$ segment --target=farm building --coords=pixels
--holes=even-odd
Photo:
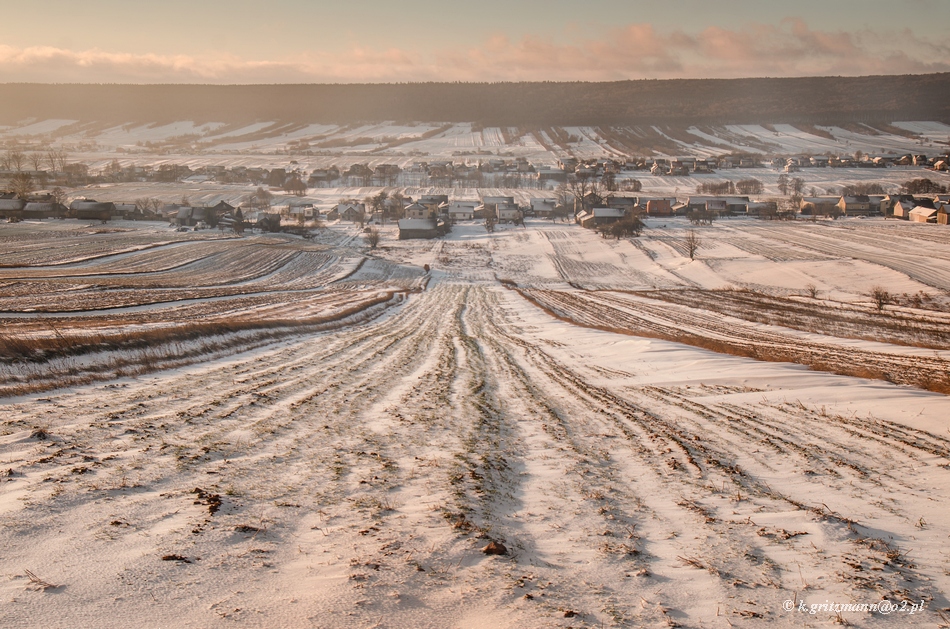
[[[688,211],[697,210],[707,210],[711,201],[716,208],[716,211],[723,213],[745,213],[750,200],[748,196],[720,196],[696,195],[688,198],[686,203]]]
[[[593,229],[595,225],[594,224],[594,218],[592,213],[585,210],[576,214],[574,218],[575,222],[584,228],[589,229]]]
[[[123,203],[116,203],[113,215],[113,218],[118,219],[123,219],[132,220],[138,217],[141,217],[142,213],[135,204]]]
[[[398,220],[399,232],[399,240],[414,239],[428,239],[440,237],[444,235],[446,231],[445,224],[435,218],[406,218]]]
[[[800,202],[800,213],[804,215],[817,216],[833,216],[839,213],[838,207],[839,197],[803,197]]]
[[[618,221],[622,221],[627,215],[625,211],[610,207],[596,207],[590,211],[590,215],[593,220],[583,227],[599,227],[602,225],[609,225]]]
[[[22,216],[25,219],[65,218],[68,209],[62,204],[50,201],[44,201],[42,202],[27,202],[23,209]]]
[[[22,218],[23,212],[26,202],[11,195],[3,195],[0,199],[0,218],[7,219],[17,219]]]
[[[567,173],[563,170],[552,168],[543,168],[545,167],[537,169],[537,178],[539,182],[550,181],[567,182]]]
[[[763,217],[775,215],[778,213],[778,204],[774,201],[765,201],[761,202],[750,202],[747,206],[747,213],[750,215]]]
[[[937,224],[946,225],[950,224],[950,207],[946,204],[942,204],[937,212],[936,220]]]
[[[110,220],[115,211],[115,204],[110,202],[98,202],[94,200],[81,199],[73,201],[69,207],[69,215],[81,220],[95,220],[106,221]]]

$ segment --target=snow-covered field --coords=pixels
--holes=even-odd
[[[950,242],[945,227],[879,220],[773,223],[734,218],[696,229],[703,243],[694,261],[685,254],[686,221],[654,218],[640,239],[609,241],[574,225],[539,221],[489,234],[477,223],[458,224],[444,240],[398,241],[393,227],[384,226],[380,249],[368,250],[355,226],[331,225],[310,241],[292,236],[173,231],[160,224],[132,223],[86,226],[68,220],[0,226],[0,597],[0,627],[661,627],[942,626],[950,613],[946,506],[950,491],[950,397],[925,390],[950,386]],[[873,604],[884,599],[907,607],[890,613],[799,611],[799,604]],[[876,286],[897,297],[880,311],[867,295]],[[490,541],[505,545],[506,555],[484,554]],[[43,345],[46,361],[28,353],[29,341]],[[80,338],[89,351],[69,354]]]
[[[194,167],[210,165],[267,167],[284,166],[293,159],[304,170],[357,163],[410,165],[415,161],[446,159],[476,163],[491,156],[524,157],[538,165],[553,165],[561,157],[595,158],[658,157],[711,157],[734,153],[769,155],[852,155],[858,151],[869,155],[944,154],[950,149],[950,125],[934,121],[898,121],[888,125],[810,126],[784,124],[663,127],[563,127],[521,128],[477,127],[469,123],[444,124],[436,122],[358,124],[354,125],[313,124],[261,121],[244,125],[188,121],[160,124],[129,123],[120,125],[90,121],[27,119],[13,126],[0,127],[0,141],[28,152],[53,147],[68,150],[71,161],[82,161],[97,169],[117,158],[122,165],[157,166],[168,161]]]

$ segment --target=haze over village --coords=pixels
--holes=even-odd
[[[295,0],[138,3],[49,1],[3,6],[12,23],[0,53],[0,627],[90,627],[491,628],[949,626],[950,330],[950,5],[936,0],[669,2],[384,3],[328,4]]]

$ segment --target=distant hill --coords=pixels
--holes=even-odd
[[[835,123],[906,120],[950,121],[950,73],[898,76],[611,81],[607,82],[444,83],[313,85],[171,85],[3,84],[0,102],[0,124],[11,124],[29,118],[127,123],[134,122],[159,123],[186,120],[235,124],[257,121],[309,122],[342,124],[393,120],[411,121],[470,122],[493,126],[687,124]]]

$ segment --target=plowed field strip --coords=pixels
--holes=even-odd
[[[720,316],[698,311],[678,308],[674,310],[662,304],[645,300],[629,300],[597,293],[526,289],[519,289],[521,293],[536,304],[557,315],[586,326],[680,342],[724,353],[772,361],[800,363],[819,370],[904,383],[939,391],[950,391],[950,372],[947,361],[939,356],[934,356],[876,352],[838,345],[817,343],[794,337],[755,329],[737,322],[725,326]]]

